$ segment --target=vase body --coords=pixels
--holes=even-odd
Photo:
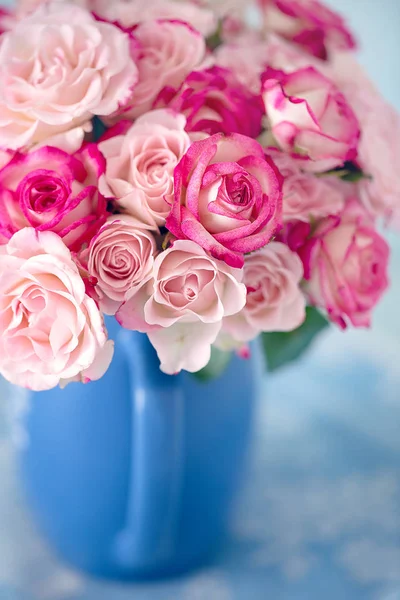
[[[23,428],[25,442],[19,452],[21,474],[28,501],[41,530],[60,557],[79,569],[101,577],[121,579],[148,578],[169,576],[195,566],[208,558],[223,540],[232,502],[241,484],[252,427],[253,406],[260,382],[262,366],[258,348],[254,347],[251,360],[244,360],[234,357],[222,377],[203,384],[187,373],[171,376],[161,373],[157,356],[145,335],[124,330],[113,320],[108,323],[109,334],[115,341],[115,355],[110,369],[100,381],[85,385],[71,384],[65,388],[37,393],[27,392],[27,407],[18,426]]]

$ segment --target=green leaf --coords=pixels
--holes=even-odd
[[[201,370],[193,374],[198,380],[205,383],[214,379],[221,375],[222,373],[228,365],[232,357],[232,352],[226,352],[212,346],[211,353],[211,357],[209,363]]]
[[[302,353],[308,349],[317,335],[330,324],[326,319],[318,310],[313,307],[306,307],[306,318],[303,324],[297,329],[291,332],[274,332],[262,334],[262,342],[266,358],[269,371],[273,371],[299,358]]]
[[[366,174],[361,170],[352,162],[347,162],[342,166],[344,167],[336,168],[332,170],[317,174],[318,177],[331,176],[335,176],[347,182],[351,182],[355,183],[363,179],[368,179],[369,175]]]
[[[340,177],[343,181],[356,183],[357,182],[363,179],[367,179],[368,177],[361,171],[355,171],[351,172],[348,172]]]
[[[219,47],[223,42],[222,36],[223,26],[223,22],[219,20],[218,26],[215,32],[212,34],[206,39],[206,43],[208,48],[213,51]]]
[[[341,178],[346,177],[349,173],[349,171],[345,169],[332,169],[332,170],[316,173],[315,176],[319,178],[323,178],[327,176],[335,176],[339,178]]]

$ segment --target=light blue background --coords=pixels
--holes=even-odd
[[[225,556],[213,566],[179,580],[149,585],[120,586],[88,580],[57,562],[40,539],[24,508],[18,490],[12,452],[11,435],[23,443],[17,426],[6,428],[6,401],[0,401],[0,600],[400,600],[400,315],[400,242],[391,234],[393,249],[391,269],[392,288],[376,312],[373,331],[329,332],[303,360],[265,382],[265,396],[259,406],[252,472],[232,527],[232,542]],[[362,44],[361,60],[388,99],[400,109],[400,2],[396,0],[336,0],[332,5],[347,15]]]

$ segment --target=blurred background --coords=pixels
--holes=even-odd
[[[7,422],[7,387],[0,382],[0,600],[358,600],[400,600],[400,236],[389,234],[392,250],[391,271],[392,287],[376,311],[372,331],[352,331],[345,333],[330,329],[301,361],[265,379],[262,398],[258,407],[257,430],[249,479],[243,491],[231,530],[231,541],[224,555],[211,566],[177,580],[152,584],[119,585],[88,580],[59,563],[44,545],[26,511],[17,484],[11,439],[20,435],[17,424]],[[328,3],[344,14],[358,35],[361,48],[359,58],[386,98],[400,110],[400,2],[396,0],[332,0]]]

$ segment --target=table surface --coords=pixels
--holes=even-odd
[[[302,360],[265,381],[265,391],[258,407],[257,430],[250,479],[243,492],[231,531],[231,541],[224,555],[213,566],[180,579],[155,584],[119,585],[90,580],[70,570],[55,559],[40,538],[24,507],[17,485],[10,432],[6,425],[6,388],[0,384],[0,600],[350,600],[400,600],[400,322],[398,306],[400,295],[400,242],[392,235],[392,288],[376,312],[372,330],[344,333],[331,329]],[[400,9],[399,0],[384,0],[379,3],[368,0],[336,0],[331,3],[348,15],[364,44],[361,59],[388,98],[399,106],[400,82],[398,69]]]

